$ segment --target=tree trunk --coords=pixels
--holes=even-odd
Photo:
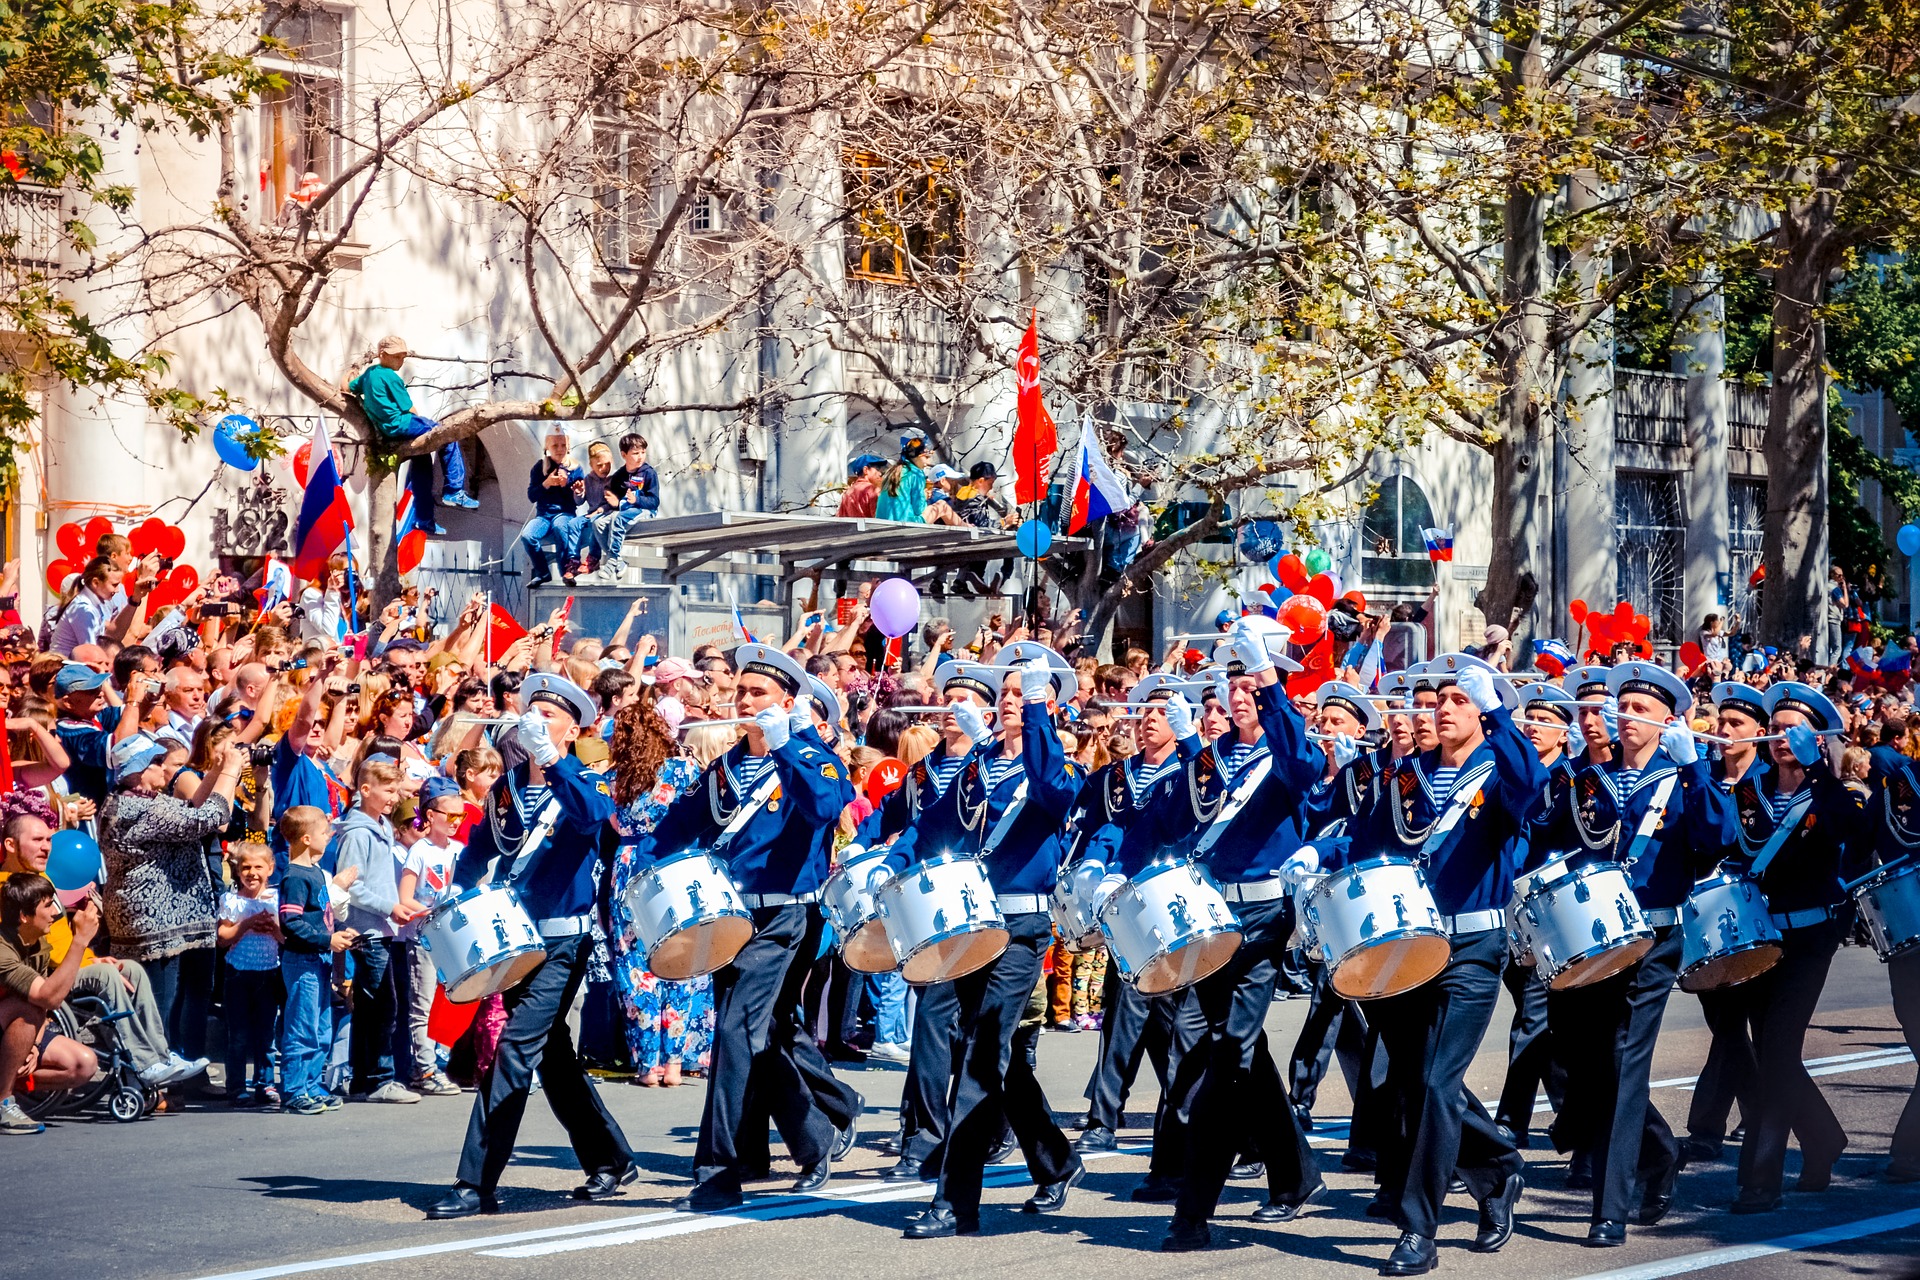
[[[369,483],[368,492],[368,526],[369,564],[361,566],[369,629],[374,625],[382,608],[399,594],[400,578],[397,567],[397,545],[393,537],[392,513],[396,510],[400,486],[398,473],[379,466],[368,452]]]
[[[1796,204],[1783,213],[1780,231],[1783,259],[1775,271],[1772,311],[1773,377],[1763,455],[1767,465],[1767,507],[1762,550],[1764,570],[1760,640],[1791,650],[1804,637],[1811,637],[1814,652],[1833,662],[1839,654],[1826,653],[1827,501],[1826,379],[1824,325],[1818,313],[1824,302],[1829,255],[1824,212],[1820,205]]]
[[[1516,188],[1509,194],[1505,211],[1504,303],[1508,314],[1500,354],[1499,439],[1489,447],[1494,473],[1491,542],[1487,583],[1479,601],[1489,624],[1512,627],[1515,652],[1525,652],[1531,628],[1529,613],[1540,570],[1552,562],[1541,507],[1541,481],[1550,441],[1551,406],[1558,365],[1550,344],[1551,305],[1546,297],[1547,269],[1546,223],[1552,195]]]

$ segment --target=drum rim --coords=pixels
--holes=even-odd
[[[456,897],[437,902],[427,916],[427,926],[431,926],[441,915],[460,904],[492,892],[505,892],[524,912],[525,908],[512,884],[502,885],[487,884],[471,888]]]
[[[457,987],[473,976],[494,968],[504,962],[535,952],[547,954],[543,938],[539,944],[523,944],[501,953],[485,964],[470,966],[450,980],[442,979],[442,986],[449,990]]]
[[[872,908],[863,915],[858,916],[843,926],[837,918],[837,913],[822,906],[836,932],[843,939],[871,923],[881,923],[884,930],[884,923],[881,919],[877,899],[872,899]]]
[[[1554,967],[1549,974],[1542,964],[1542,976],[1549,981],[1573,965],[1640,940],[1657,940],[1656,930],[1644,926],[1627,933],[1615,940],[1605,944],[1597,943],[1583,951],[1567,958],[1564,962]],[[1536,950],[1532,952],[1537,961],[1540,953]]]
[[[1236,920],[1232,925],[1213,926],[1185,935],[1174,944],[1165,946],[1156,951],[1141,964],[1140,969],[1145,969],[1156,961],[1185,949],[1199,942],[1228,933],[1238,934],[1244,943],[1245,934]],[[1138,970],[1131,969],[1109,943],[1110,953],[1121,966],[1123,979],[1131,983],[1136,981]]]
[[[1759,892],[1759,881],[1750,875],[1726,871],[1716,871],[1715,873],[1694,882],[1689,891],[1688,899],[1705,890],[1712,888],[1744,883],[1752,886]]]
[[[1128,885],[1143,884],[1176,870],[1190,870],[1198,876],[1197,883],[1210,884],[1218,891],[1218,883],[1203,865],[1191,859],[1184,858],[1176,861],[1150,863],[1138,873],[1128,878]]]
[[[744,905],[738,907],[722,906],[699,917],[690,919],[690,923],[726,917],[752,918],[752,909]],[[637,895],[641,891],[645,881],[643,876],[635,876],[618,895],[623,907],[627,898]],[[733,895],[736,900],[742,900],[742,893],[729,877],[728,883],[733,887]],[[629,907],[629,915],[636,915]]]
[[[1683,978],[1699,971],[1709,963],[1766,946],[1770,946],[1784,953],[1782,937],[1777,934],[1772,937],[1755,939],[1724,950],[1717,950],[1683,966],[1676,977]]]
[[[684,861],[698,858],[705,859],[722,868],[730,871],[728,863],[714,855],[710,850],[689,848],[679,853],[655,860],[645,869],[649,872]]]
[[[1397,929],[1366,939],[1345,951],[1336,959],[1327,961],[1330,967],[1336,967],[1351,957],[1361,952],[1390,942],[1422,937],[1437,937],[1451,941],[1452,937],[1447,931],[1429,926],[1409,926],[1404,929]],[[1325,938],[1318,939],[1323,953],[1325,950]]]
[[[900,963],[898,967],[903,967],[929,947],[954,938],[995,929],[1010,934],[1005,919],[997,913],[997,906],[993,918],[982,917],[969,922],[968,926],[951,928],[921,940],[905,955],[899,957]],[[891,941],[892,935],[889,931],[888,936]]]
[[[1330,885],[1350,873],[1368,869],[1390,866],[1411,868],[1417,872],[1421,883],[1431,888],[1419,863],[1414,860],[1383,855],[1348,864],[1328,873],[1305,893],[1308,898],[1322,894],[1331,895]]]
[[[1920,875],[1920,861],[1911,861],[1902,865],[1881,867],[1867,880],[1860,883],[1853,892],[1852,897],[1857,902],[1862,901],[1866,894],[1894,881],[1909,875]]]
[[[1538,888],[1528,892],[1521,892],[1519,887],[1522,882],[1531,884],[1551,862],[1515,881],[1516,892],[1523,903],[1537,894],[1542,893],[1568,880],[1577,879],[1589,874],[1612,870],[1617,871],[1627,877],[1631,889],[1631,872],[1625,863],[1617,860],[1609,860],[1602,862],[1586,863],[1576,867],[1563,868],[1563,873],[1551,880],[1541,882]],[[1638,905],[1636,892],[1635,899]]]

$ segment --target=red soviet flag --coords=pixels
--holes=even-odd
[[[491,605],[486,644],[486,661],[490,663],[498,661],[508,648],[528,633],[504,606],[496,602]]]
[[[1017,422],[1011,451],[1015,477],[1015,502],[1020,504],[1035,502],[1045,493],[1049,469],[1057,448],[1055,425],[1046,408],[1041,391],[1036,308],[1020,344],[1017,366]]]

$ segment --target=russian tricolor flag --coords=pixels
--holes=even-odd
[[[347,541],[353,524],[345,487],[322,420],[316,417],[311,450],[310,470],[295,530],[293,573],[303,580],[325,579],[328,558]]]
[[[1083,417],[1070,516],[1067,531],[1070,535],[1077,534],[1089,524],[1112,515],[1131,505],[1132,500],[1125,485],[1111,469],[1095,436],[1090,417]]]
[[[733,605],[732,610],[733,626],[738,636],[746,643],[759,643],[758,639],[746,626],[737,605]]]
[[[1569,667],[1575,665],[1575,656],[1571,648],[1563,641],[1556,638],[1534,639],[1535,666],[1554,679],[1559,679]]]
[[[1433,562],[1451,562],[1453,558],[1453,534],[1450,528],[1426,528],[1422,531],[1429,559]]]
[[[1877,656],[1869,645],[1856,647],[1848,656],[1848,663],[1857,680],[1866,683],[1877,683],[1881,680]]]
[[[292,575],[286,563],[270,554],[262,571],[261,585],[254,593],[260,612],[268,612],[291,599],[293,586]]]
[[[413,572],[421,562],[427,542],[427,534],[420,526],[416,515],[415,498],[412,489],[403,488],[396,508],[394,537],[396,545],[397,570],[402,576]]]

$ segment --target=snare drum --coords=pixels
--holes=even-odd
[[[1856,900],[1868,927],[1874,948],[1884,962],[1920,946],[1920,862],[1908,862],[1901,865],[1885,868],[1857,888]]]
[[[1294,913],[1293,929],[1288,939],[1288,949],[1302,949],[1309,960],[1318,963],[1325,962],[1325,953],[1305,911],[1306,899],[1317,886],[1327,878],[1324,874],[1311,874],[1306,876],[1296,885],[1291,894]]]
[[[946,854],[909,866],[879,886],[876,896],[881,919],[898,967],[909,984],[925,985],[954,980],[994,962],[1007,947],[1011,938],[997,905],[994,891],[981,862],[967,854]]]
[[[1539,967],[1540,977],[1551,990],[1568,990],[1604,980],[1638,961],[1653,946],[1654,934],[1641,911],[1626,866],[1613,862],[1595,863],[1569,870],[1564,862],[1554,862],[1515,883],[1523,889],[1517,914],[1518,927]]]
[[[1238,922],[1211,874],[1196,864],[1184,861],[1148,867],[1114,892],[1099,909],[1099,925],[1122,978],[1144,996],[1158,996],[1180,991],[1217,971],[1229,961],[1243,940]]]
[[[1744,876],[1723,872],[1696,883],[1681,912],[1684,950],[1679,980],[1682,988],[1691,992],[1722,989],[1751,980],[1774,966],[1781,954],[1780,935],[1770,919],[1765,898],[1757,884]]]
[[[629,882],[622,895],[622,904],[633,924],[650,973],[677,982],[709,974],[729,965],[754,934],[754,921],[724,862],[706,852],[692,851],[660,860]]]
[[[1331,987],[1345,999],[1370,999],[1400,994],[1428,981],[1444,969],[1451,955],[1451,941],[1441,921],[1423,870],[1413,862],[1395,858],[1377,858],[1353,864],[1327,876],[1304,898],[1307,926],[1319,941],[1329,962]]]
[[[1062,947],[1070,953],[1078,954],[1090,951],[1102,942],[1102,934],[1092,900],[1094,890],[1104,873],[1099,863],[1082,863],[1076,865],[1059,878],[1049,900],[1049,913]]]
[[[436,905],[428,916],[421,935],[449,1002],[469,1003],[510,989],[532,973],[546,959],[546,950],[533,921],[510,886],[476,888]]]
[[[885,849],[854,849],[822,887],[820,898],[826,914],[833,926],[842,959],[850,970],[862,973],[892,972],[898,965],[879,917],[876,890],[888,878],[885,869]]]

